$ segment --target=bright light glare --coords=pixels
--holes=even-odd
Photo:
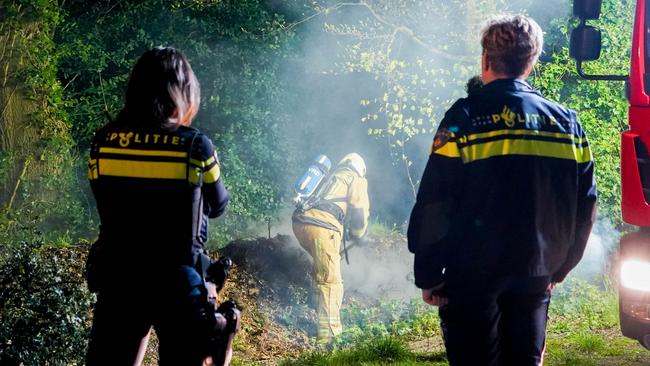
[[[647,292],[650,292],[650,262],[646,262],[637,260],[630,260],[628,261],[623,261],[621,268],[621,282],[624,287],[635,290]]]

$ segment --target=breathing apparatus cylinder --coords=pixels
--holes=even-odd
[[[331,168],[331,161],[326,155],[318,155],[309,166],[306,171],[296,183],[294,188],[296,195],[293,202],[299,205],[307,201],[317,190],[320,185],[328,174]]]

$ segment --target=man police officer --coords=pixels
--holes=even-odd
[[[588,141],[575,112],[548,100],[524,81],[530,74],[542,50],[543,38],[542,31],[535,21],[525,16],[508,16],[491,19],[482,32],[482,78],[485,85],[468,96],[457,101],[446,113],[438,129],[411,216],[408,232],[409,250],[415,254],[415,283],[421,289],[424,301],[439,308],[448,359],[451,365],[540,365],[543,361],[546,322],[551,290],[555,284],[562,281],[581,259],[594,221],[597,195],[594,179],[594,166]]]

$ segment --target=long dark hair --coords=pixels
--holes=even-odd
[[[200,88],[199,83],[186,57],[179,51],[171,47],[157,47],[145,52],[137,61],[131,73],[127,88],[124,108],[117,117],[119,121],[129,124],[156,126],[171,130],[175,129],[182,125],[190,125],[199,108],[200,100]]]

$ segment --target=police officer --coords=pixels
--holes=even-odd
[[[438,129],[411,216],[408,232],[409,250],[415,254],[415,283],[421,289],[424,301],[439,308],[447,355],[451,365],[541,365],[543,358],[546,322],[551,290],[555,284],[562,281],[581,259],[594,221],[597,194],[594,179],[594,166],[587,138],[574,112],[544,98],[525,81],[541,53],[543,41],[542,30],[531,18],[519,15],[496,17],[488,22],[482,33],[482,78],[485,85],[465,98],[458,100],[446,113]]]
[[[98,293],[86,363],[90,365],[131,365],[137,362],[140,346],[145,347],[151,326],[158,332],[160,365],[200,365],[206,356],[204,345],[206,339],[197,309],[207,298],[203,297],[201,276],[193,267],[203,248],[201,233],[204,217],[217,217],[223,213],[228,203],[228,194],[221,179],[219,162],[212,141],[190,125],[198,110],[200,98],[199,84],[185,56],[174,48],[154,48],[144,53],[133,68],[128,85],[124,108],[115,120],[97,131],[91,149],[88,175],[97,204],[101,222],[99,238],[91,250],[87,271],[90,289]]]
[[[345,156],[337,165],[320,198],[314,207],[304,211],[296,210],[293,215],[293,231],[301,246],[312,256],[314,264],[313,273],[317,295],[318,330],[317,339],[320,344],[326,344],[342,332],[340,317],[340,310],[343,298],[343,284],[340,265],[341,258],[340,253],[342,240],[347,229],[352,239],[360,239],[364,236],[368,226],[369,206],[365,162],[356,152]]]

